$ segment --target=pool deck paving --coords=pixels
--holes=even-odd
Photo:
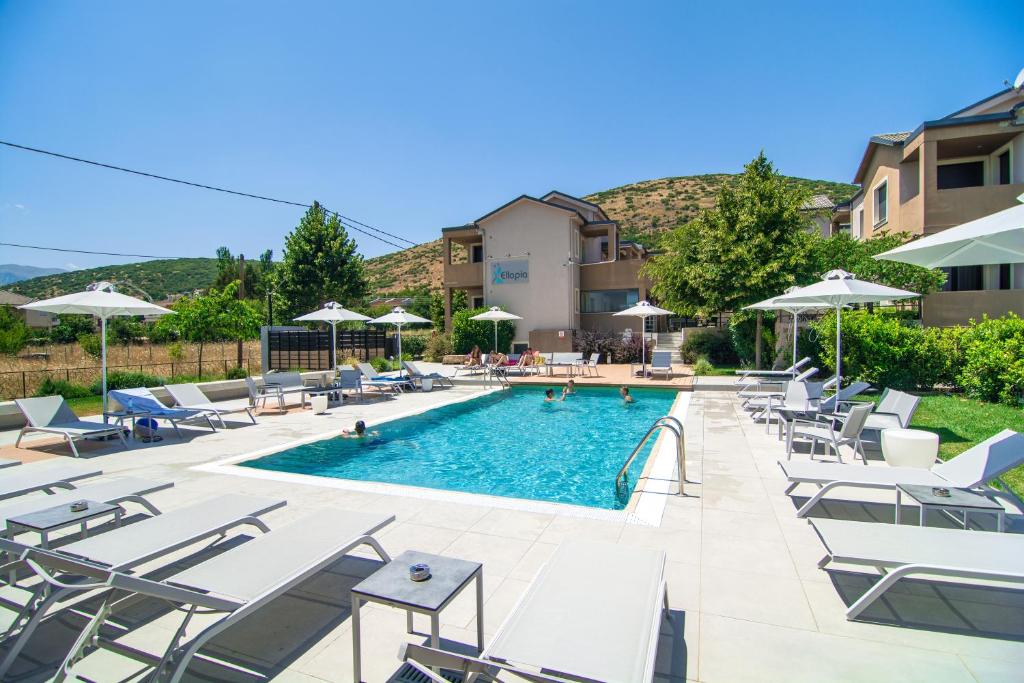
[[[375,422],[480,394],[482,388],[462,385],[449,390],[401,395],[396,399],[334,408],[319,417],[308,410],[260,417],[257,426],[234,420],[229,430],[185,429],[185,439],[90,451],[87,456],[108,475],[130,475],[173,481],[175,486],[148,497],[164,512],[227,492],[284,498],[289,505],[264,517],[271,529],[325,507],[394,513],[398,519],[376,536],[391,555],[415,549],[484,563],[484,632],[489,639],[563,539],[595,539],[666,551],[671,620],[663,622],[655,680],[730,683],[745,681],[940,681],[990,683],[1020,680],[1024,669],[1024,594],[990,587],[956,587],[949,583],[906,581],[865,614],[878,623],[846,621],[843,610],[876,579],[862,572],[816,568],[824,550],[810,526],[795,516],[795,504],[810,492],[798,488],[795,501],[783,493],[785,482],[776,461],[786,456],[781,441],[747,416],[731,392],[702,391],[692,394],[685,422],[688,471],[687,497],[670,496],[658,526],[505,508],[497,505],[459,503],[459,493],[436,499],[426,492],[377,493],[198,469],[232,457],[318,436],[331,436],[359,419]],[[360,549],[212,641],[208,654],[231,660],[237,668],[226,669],[198,659],[185,680],[317,682],[352,681],[352,635],[348,589],[382,565],[371,553]],[[393,608],[369,603],[362,609],[363,679],[369,681],[399,680],[398,646],[402,641],[427,642],[428,621],[416,618],[416,635],[405,635],[405,616]],[[83,621],[70,614],[46,623],[16,667],[17,680],[49,681]],[[141,649],[161,652],[181,617],[158,606],[128,616],[133,627],[122,640]],[[468,590],[441,613],[442,646],[466,651],[475,642],[474,597]],[[892,496],[859,492],[822,506],[819,515],[884,522],[892,516]],[[97,681],[141,680],[142,665],[100,650],[81,663],[84,671]],[[1009,515],[1010,532],[1024,531],[1020,517]],[[0,443],[13,443],[13,432],[4,432]]]

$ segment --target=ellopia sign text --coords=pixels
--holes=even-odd
[[[514,259],[510,260],[494,261],[490,262],[492,285],[497,285],[527,283],[529,280],[529,259]]]

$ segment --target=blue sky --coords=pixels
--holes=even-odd
[[[849,182],[870,133],[908,129],[996,92],[1024,66],[1024,3],[810,3],[773,7],[766,3],[435,2],[383,3],[293,2],[188,2],[162,3],[0,0],[0,139],[196,181],[303,202],[317,199],[336,211],[418,242],[437,238],[441,227],[468,222],[520,193],[536,194],[556,188],[576,195],[663,176],[737,171],[762,148],[784,174]],[[0,147],[0,241],[174,256],[211,256],[220,244],[252,257],[267,247],[279,252],[302,210],[138,178]],[[0,262],[83,268],[132,259],[0,248]],[[370,257],[394,248],[357,234],[361,252]]]

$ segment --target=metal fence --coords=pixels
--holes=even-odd
[[[379,330],[338,330],[336,342],[338,359],[331,358],[331,332],[314,330],[270,329],[265,332],[266,347],[263,351],[267,370],[328,370],[334,367],[339,360],[350,357],[366,360],[387,354],[387,333]]]
[[[0,372],[0,400],[7,400],[35,395],[46,380],[61,381],[87,386],[101,379],[101,368],[97,366],[57,368]],[[168,379],[181,376],[196,377],[223,377],[233,368],[237,367],[237,360],[218,359],[218,360],[203,361],[201,374],[198,361],[184,361],[108,366],[108,373],[119,371],[123,372],[142,373]],[[258,363],[252,363],[249,358],[243,358],[243,367],[248,374],[261,371]]]

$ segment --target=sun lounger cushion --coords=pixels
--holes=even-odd
[[[562,544],[542,570],[519,605],[510,616],[486,651],[487,657],[564,673],[577,677],[605,681],[643,681],[652,639],[659,636],[650,629],[662,607],[665,552],[600,542],[573,541]]]

